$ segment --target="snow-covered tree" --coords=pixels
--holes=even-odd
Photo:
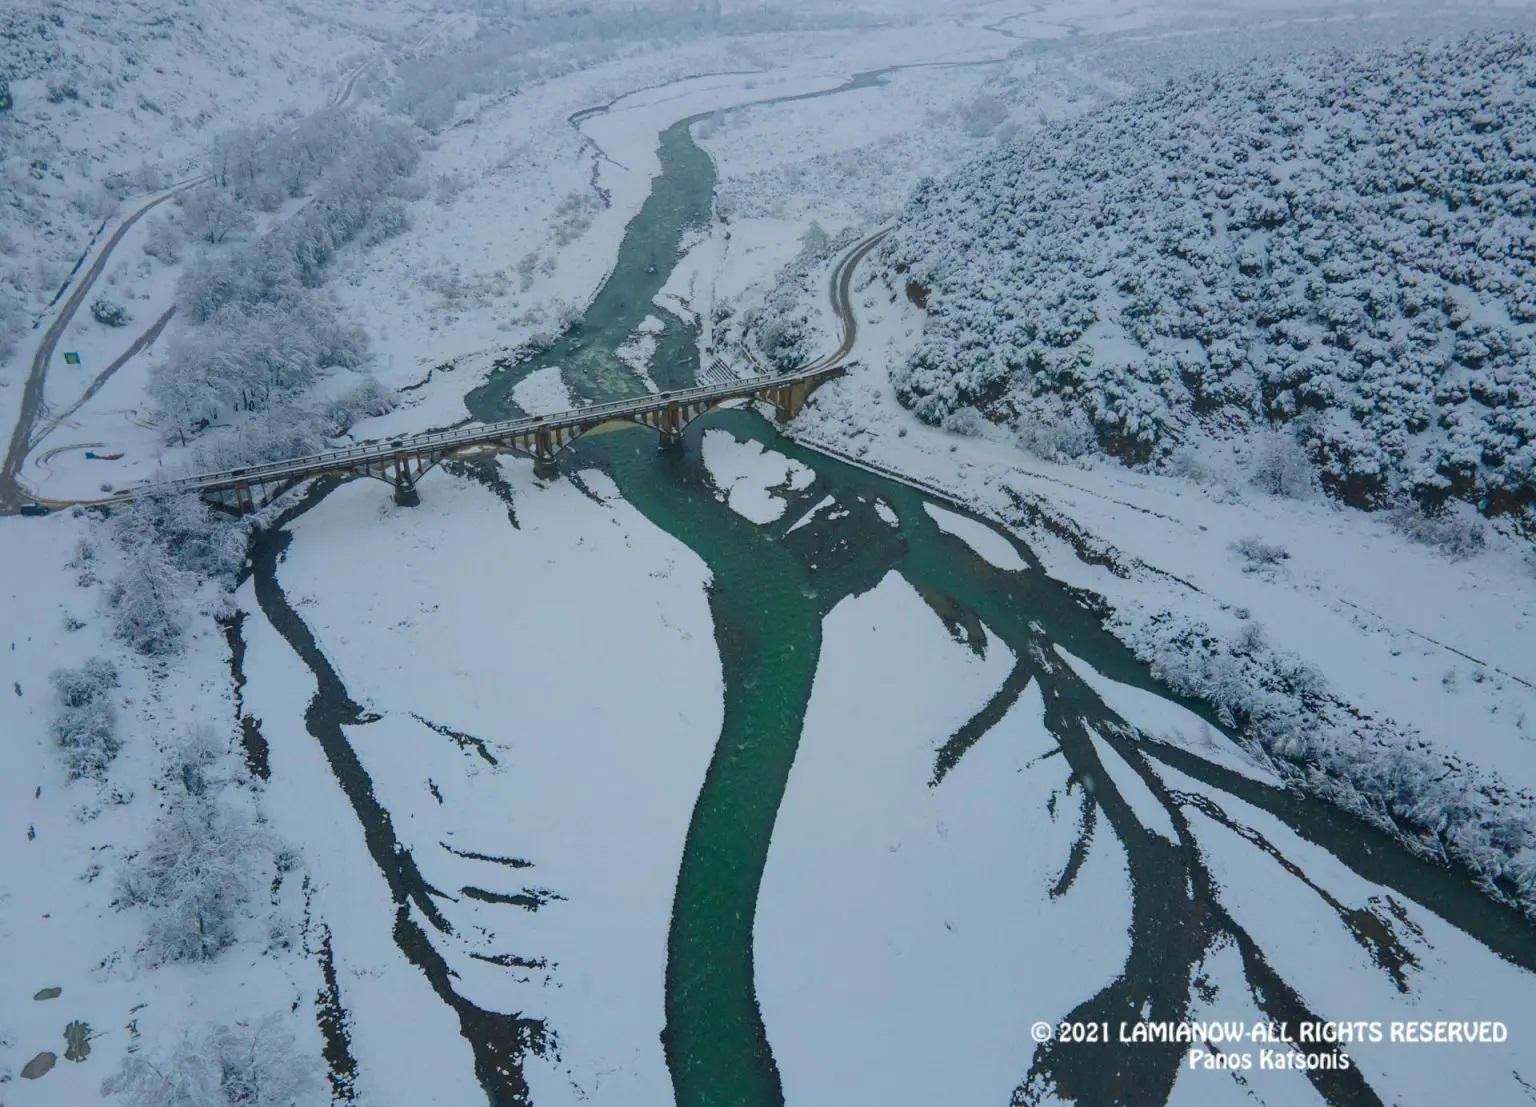
[[[120,904],[141,907],[147,912],[146,937],[142,953],[147,963],[211,960],[235,940],[238,922],[262,876],[271,871],[272,851],[268,836],[243,805],[228,795],[184,791],[174,794],[155,827],[149,845],[131,858],[120,878]]]
[[[129,1107],[308,1107],[328,1102],[322,1084],[322,1067],[316,1058],[301,1053],[289,1025],[289,1016],[271,1013],[252,1024],[214,1025],[197,1032],[185,1030],[174,1047],[161,1054],[147,1054],[141,1050],[127,1054],[118,1072],[103,1082],[102,1094],[118,1097]]]
[[[49,677],[60,707],[53,726],[54,735],[63,751],[70,777],[105,779],[107,769],[121,747],[112,692],[118,685],[117,669],[103,657],[88,659],[81,667],[55,670]]]
[[[124,568],[107,589],[106,602],[112,620],[114,636],[135,651],[150,656],[169,656],[180,652],[183,642],[185,597],[192,588],[186,576],[174,567],[160,548],[149,546],[128,552]]]
[[[150,1057],[138,1052],[126,1055],[118,1072],[104,1080],[101,1089],[103,1095],[118,1097],[129,1107],[214,1107],[229,1102],[223,1094],[217,1062],[209,1053],[203,1040],[186,1032],[171,1051]]]
[[[244,522],[215,512],[193,495],[144,495],[114,510],[111,522],[111,532],[115,541],[126,551],[160,548],[177,569],[215,580],[230,581],[243,565],[248,532]]]
[[[251,214],[227,189],[207,185],[182,193],[178,200],[182,210],[183,224],[189,234],[210,244],[220,243],[232,234],[239,235],[254,225]]]
[[[169,265],[178,263],[181,259],[182,237],[181,232],[171,220],[164,216],[150,217],[147,223],[145,240],[142,247],[145,254]]]

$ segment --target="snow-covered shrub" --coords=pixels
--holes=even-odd
[[[1245,573],[1251,573],[1274,568],[1290,558],[1289,552],[1282,546],[1266,543],[1254,537],[1246,537],[1231,543],[1229,547],[1238,558]]]
[[[441,207],[449,207],[454,201],[469,185],[469,180],[461,173],[455,171],[441,174],[434,180],[433,191],[434,202]]]
[[[184,574],[177,570],[158,547],[148,546],[129,552],[123,569],[106,590],[106,601],[115,638],[137,652],[148,656],[167,657],[181,652],[183,636],[183,605],[190,586]]]
[[[578,239],[590,226],[594,217],[602,207],[601,197],[594,192],[572,191],[556,207],[550,227],[557,247],[562,247]]]
[[[77,540],[70,560],[66,563],[66,567],[77,570],[76,582],[79,587],[87,588],[98,582],[95,570],[97,549],[94,543],[86,537],[82,537]]]
[[[145,943],[141,953],[147,964],[211,960],[235,941],[238,922],[254,891],[271,870],[273,850],[264,828],[253,818],[244,804],[229,794],[201,794],[187,791],[174,795],[153,830],[150,842],[129,860],[120,876],[118,904],[143,908],[147,915]]]
[[[112,692],[118,685],[117,669],[106,659],[98,657],[88,660],[78,668],[54,670],[49,679],[57,695],[59,710],[53,725],[54,736],[62,749],[71,778],[105,779],[107,769],[121,747]]]
[[[185,1031],[173,1049],[160,1053],[133,1052],[126,1055],[118,1072],[103,1082],[102,1095],[119,1097],[128,1107],[313,1107],[329,1101],[322,1084],[322,1067],[317,1059],[301,1053],[283,1015],[274,1012],[254,1023],[209,1026],[199,1033]]]
[[[110,327],[120,327],[129,322],[129,316],[125,309],[120,305],[104,298],[98,298],[91,304],[90,311],[92,316],[97,322]]]
[[[946,416],[941,426],[947,431],[969,437],[979,437],[987,434],[991,426],[976,408],[968,406],[957,409]]]
[[[1212,479],[1212,472],[1196,449],[1188,444],[1177,446],[1169,455],[1166,464],[1167,473],[1203,485]]]
[[[362,242],[366,246],[373,246],[405,232],[410,228],[411,222],[406,206],[400,199],[391,198],[379,206],[368,223]]]
[[[326,423],[324,434],[335,438],[346,433],[358,419],[382,416],[396,409],[399,402],[397,394],[371,375],[365,375],[354,387],[327,405],[322,413]]]
[[[1024,415],[1018,421],[1014,434],[1018,445],[1027,452],[1043,460],[1052,461],[1069,461],[1081,458],[1096,448],[1097,440],[1092,428],[1081,411],[1075,408],[1048,413]]]
[[[1486,547],[1488,525],[1468,509],[1466,513],[1455,509],[1462,505],[1453,505],[1446,510],[1434,515],[1427,514],[1415,507],[1407,506],[1394,510],[1390,517],[1394,527],[1412,540],[1438,549],[1454,560],[1460,560],[1473,556]]]
[[[142,249],[145,254],[169,265],[177,264],[181,260],[182,234],[174,222],[165,216],[154,216],[147,221],[146,234]]]
[[[115,542],[128,553],[158,548],[176,569],[198,576],[223,582],[231,582],[244,564],[248,534],[245,523],[212,510],[194,495],[143,495],[114,510],[111,518],[110,531]]]
[[[1314,489],[1314,477],[1311,463],[1303,447],[1285,432],[1275,431],[1262,436],[1253,453],[1248,476],[1250,485],[1272,495],[1304,500]]]
[[[193,725],[173,739],[166,750],[164,774],[168,781],[180,786],[190,795],[204,796],[215,781],[209,777],[210,770],[228,751],[228,743],[220,739],[214,729],[205,723]]]
[[[1173,612],[1150,613],[1126,610],[1113,615],[1109,625],[1172,689],[1213,705],[1222,723],[1269,757],[1277,769],[1296,785],[1389,832],[1417,853],[1464,866],[1491,893],[1536,914],[1536,816],[1528,803],[1511,803],[1508,787],[1422,739],[1415,731],[1371,719],[1330,696],[1323,675],[1244,629],[1235,635],[1222,635],[1204,623]]]
[[[25,330],[25,313],[19,296],[7,288],[0,286],[0,360],[4,359],[15,349]]]

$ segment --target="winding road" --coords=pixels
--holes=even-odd
[[[861,262],[894,228],[887,227],[856,244],[840,261],[832,274],[830,288],[832,306],[841,321],[843,335],[840,345],[831,353],[802,368],[808,370],[826,368],[839,363],[847,358],[857,341],[858,326],[851,299],[851,285],[854,273]]]
[[[74,404],[51,420],[47,426],[34,433],[34,427],[45,406],[45,386],[48,368],[58,343],[123,238],[144,215],[167,200],[210,179],[205,174],[177,184],[152,199],[129,215],[112,235],[83,276],[44,335],[33,358],[12,436],[0,472],[0,515],[14,515],[27,504],[60,502],[32,496],[18,481],[21,468],[36,445],[62,421],[90,400],[119,368],[155,341],[168,323],[175,308],[164,313],[127,350],[102,371]],[[370,58],[349,71],[327,105],[327,110],[339,110],[348,106],[357,81],[375,60]]]
[[[203,182],[206,178],[200,177],[171,188],[140,207],[124,220],[99,253],[43,336],[33,359],[7,453],[0,469],[0,514],[15,514],[24,505],[35,501],[17,480],[20,470],[34,444],[33,428],[43,407],[47,372],[59,342],[99,276],[105,269],[114,251],[134,225],[151,210],[182,192]],[[154,338],[150,336],[135,344],[135,352]],[[156,335],[163,319],[150,329]],[[119,359],[112,368],[121,364],[124,359]]]

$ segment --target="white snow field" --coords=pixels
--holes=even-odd
[[[417,508],[395,507],[384,484],[356,480],[297,518],[276,578],[361,713],[342,730],[397,843],[431,891],[402,905],[322,744],[309,731],[316,676],[263,613],[252,584],[146,577],[185,632],[180,654],[141,657],[115,638],[110,594],[138,557],[90,513],[0,522],[0,1102],[19,1107],[108,1102],[101,1085],[130,1056],[163,1061],[180,1041],[272,1015],[294,1040],[288,1071],[322,1073],[328,960],[355,1076],[334,1090],[319,1078],[296,1103],[468,1104],[486,1099],[459,1018],[396,939],[402,921],[421,927],[456,993],[487,1011],[544,1021],[551,1038],[523,1058],[533,1105],[672,1103],[661,1037],[670,910],[688,822],[722,725],[722,678],[701,558],[639,516],[602,472],[546,483],[504,457],[475,479],[453,466],[430,475]],[[0,72],[16,101],[1,117],[0,417],[6,442],[58,286],[145,202],[210,168],[214,136],[266,120],[281,134],[309,119],[415,122],[416,167],[390,186],[390,221],[340,245],[304,298],[365,338],[352,367],[328,363],[268,417],[296,436],[370,378],[396,407],[317,436],[322,443],[361,441],[454,424],[494,365],[544,344],[591,301],[658,172],[658,134],[688,115],[719,173],[714,218],[691,237],[656,306],[698,325],[702,364],[758,373],[781,313],[816,357],[840,337],[825,287],[835,251],[896,218],[920,183],[1176,74],[1340,44],[1378,45],[1525,20],[1528,5],[1276,4],[1258,12],[1193,3],[866,0],[846,8],[725,4],[730,34],[693,28],[696,4],[520,5],[572,34],[547,42],[490,4],[248,6],[193,0],[172,19],[159,6],[21,2],[0,13]],[[993,635],[985,658],[956,643],[909,585],[894,574],[825,617],[822,661],[771,845],[755,921],[757,997],[788,1103],[1007,1103],[1031,1066],[1030,1023],[1062,1017],[1118,974],[1131,943],[1126,849],[1100,832],[1066,895],[1049,896],[1080,828],[1045,805],[1070,782],[1047,732],[1039,683],[932,788],[934,748],[998,689],[1013,661]],[[1020,536],[1031,558],[966,516],[931,507],[934,523],[999,569],[1043,573],[1103,598],[1110,629],[1172,680],[1202,678],[1220,695],[1251,696],[1267,666],[1319,672],[1328,699],[1307,732],[1337,751],[1410,752],[1476,801],[1500,792],[1527,814],[1536,773],[1536,569],[1522,546],[1497,534],[1459,561],[1411,540],[1382,517],[1263,493],[1220,470],[1203,482],[1094,462],[1045,462],[965,419],[939,430],[898,405],[890,374],[919,346],[927,319],[877,253],[853,282],[859,333],[850,374],[820,389],[789,432],[805,445],[913,477]],[[1327,904],[1242,834],[1181,805],[1224,906],[1322,1018],[1502,1018],[1512,1043],[1500,1048],[1366,1047],[1351,1051],[1384,1101],[1515,1103],[1536,1077],[1518,1065],[1536,1010],[1532,978],[1414,903],[1397,932],[1418,961],[1400,993]],[[159,337],[86,395],[98,375],[172,308],[185,274],[277,232],[313,205],[313,190],[286,199],[217,245],[195,242],[192,214],[168,200],[126,234],[57,346],[21,482],[43,498],[68,501],[202,464],[263,420],[236,398],[185,443],[158,417],[150,383],[197,327],[179,307]],[[246,895],[221,954],[200,963],[158,963],[155,907],[127,904],[124,885],[194,785],[251,820]],[[1059,658],[1137,731],[1267,785],[1283,775],[1272,759],[1222,740],[1193,712],[1102,675],[1058,647]],[[728,508],[760,526],[778,522],[813,474],[773,449],[706,429],[703,460]],[[101,780],[69,780],[54,731],[62,710],[49,674],[110,658],[118,680],[106,693],[122,746]],[[1383,908],[1389,895],[1261,811],[1153,762],[1168,789],[1212,799],[1349,910]],[[1321,1103],[1301,1075],[1182,1072],[1170,1103]],[[1209,953],[1190,1017],[1261,1019],[1233,946]],[[1093,746],[1138,819],[1161,841],[1179,833],[1153,793],[1098,735]],[[572,382],[547,369],[512,394],[529,411],[569,406]],[[910,66],[867,90],[771,105],[886,66]],[[653,313],[621,351],[643,378],[661,322]],[[1189,639],[1205,635],[1233,662],[1191,675]],[[239,717],[259,726],[269,777],[248,772]],[[214,752],[189,775],[181,747],[206,727]],[[127,308],[125,327],[105,328],[87,309],[100,296]],[[66,1025],[89,1024],[90,1056],[66,1060]],[[239,611],[240,683],[218,617]],[[19,1075],[43,1051],[58,1061],[37,1080]],[[592,31],[633,17],[655,33]],[[829,520],[830,496],[794,524]]]
[[[348,484],[298,521],[278,578],[355,700],[383,717],[347,732],[403,847],[412,854],[456,936],[429,934],[456,974],[459,992],[485,1009],[548,1019],[559,1053],[529,1063],[527,1076],[539,1102],[665,1102],[671,1088],[660,1050],[663,971],[676,868],[692,806],[721,725],[721,681],[704,590],[708,573],[695,555],[651,526],[619,498],[597,505],[567,480],[543,485],[522,460],[497,467],[511,488],[517,528],[491,489],[439,474],[417,509],[381,505],[377,484]],[[396,1069],[435,1056],[430,1046],[389,1047],[401,1005],[383,1000],[393,986],[419,991],[420,972],[383,945],[344,967],[344,992],[357,979],[356,1037],[380,1053],[359,1056],[366,1102],[410,1102],[395,1085]],[[273,747],[273,793],[290,789],[300,807],[335,813],[336,799],[319,808],[298,801],[317,787],[312,737],[296,727]],[[247,696],[275,704],[308,681],[290,674],[291,657],[273,648],[281,669],[268,674],[253,651]],[[356,878],[332,889],[317,880],[317,905],[329,919],[389,918],[388,907],[355,901]],[[465,887],[514,896],[529,888],[553,893],[536,909],[472,898]],[[327,820],[298,842],[306,851],[329,852]],[[457,856],[449,850],[532,862],[515,870]],[[514,955],[537,966],[513,972],[474,956]],[[475,736],[495,763],[433,728]]]
[[[925,510],[941,530],[957,537],[990,564],[1006,571],[1019,571],[1029,568],[1028,563],[1009,542],[994,530],[972,519],[930,503],[924,503]]]
[[[750,521],[762,525],[776,521],[787,509],[788,501],[774,491],[795,492],[807,487],[815,477],[810,469],[752,441],[742,441],[723,430],[707,430],[702,437],[703,458],[719,495],[739,514]]]

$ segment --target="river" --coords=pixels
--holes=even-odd
[[[822,620],[844,599],[866,592],[893,571],[910,583],[960,638],[975,641],[983,628],[1013,652],[1017,665],[991,702],[937,748],[931,772],[937,789],[1033,682],[1043,693],[1048,727],[1069,769],[1079,836],[1051,895],[1067,894],[1095,835],[1112,835],[1125,851],[1131,888],[1130,952],[1119,975],[1062,1017],[1086,1022],[1183,1019],[1196,1003],[1200,965],[1217,942],[1233,944],[1262,1014],[1295,1025],[1318,1016],[1224,904],[1192,831],[1190,813],[1231,823],[1210,795],[1229,795],[1268,813],[1360,876],[1389,889],[1403,903],[1446,919],[1525,973],[1536,971],[1536,938],[1523,919],[1487,900],[1456,874],[1414,858],[1381,834],[1315,800],[1247,777],[1174,746],[1139,739],[1057,652],[1058,646],[1111,679],[1176,702],[1224,731],[1209,711],[1170,694],[1101,624],[1092,603],[1034,569],[1000,570],[935,525],[924,492],[790,443],[754,413],[724,410],[691,425],[682,451],[659,452],[652,432],[639,428],[582,439],[562,457],[562,467],[606,470],[630,505],[704,559],[715,579],[709,599],[724,680],[724,722],[680,858],[666,959],[664,1050],[679,1107],[731,1104],[778,1107],[785,1095],[754,981],[753,921],[776,818],[795,759],[820,654]],[[666,322],[652,374],[661,389],[690,382],[698,366],[693,331],[652,304],[675,264],[679,243],[710,219],[715,167],[689,134],[700,114],[661,133],[661,173],[620,247],[616,267],[581,320],[540,355],[498,371],[465,399],[472,414],[483,421],[512,415],[511,387],[532,370],[558,364],[573,395],[592,401],[632,394],[642,386],[614,352],[651,313]],[[458,1016],[489,1103],[527,1102],[521,1060],[553,1031],[536,1018],[488,1013],[462,995],[418,917],[436,925],[430,889],[399,842],[343,730],[362,715],[276,578],[290,535],[279,527],[262,534],[252,562],[261,610],[317,679],[318,693],[303,723],[325,751],[400,910],[395,941]],[[1087,1103],[1163,1104],[1172,1090],[1187,1048],[1176,1044],[1126,1046],[1052,1043],[1019,1053],[1015,1104],[1058,1098]],[[788,496],[790,519],[828,495],[841,507],[793,531],[753,525],[717,500],[700,457],[700,436],[707,427],[760,443],[812,469],[815,483]],[[1389,904],[1350,908],[1318,891],[1383,976],[1401,982],[1416,964],[1411,913]],[[1356,1068],[1308,1073],[1317,1093],[1328,1102],[1371,1104],[1383,1099]],[[1153,833],[1113,782],[1127,770],[1140,779],[1175,830],[1176,840]],[[1172,790],[1159,772],[1170,767],[1203,785],[1202,792]],[[863,74],[820,97],[876,84],[886,70]],[[1317,891],[1309,874],[1292,865],[1289,878]],[[1261,836],[1246,836],[1257,851],[1278,855]],[[878,517],[877,502],[895,510],[897,526]],[[327,494],[321,486],[296,511],[309,510]],[[1004,535],[1033,567],[1039,563],[1015,538]],[[1102,764],[1102,749],[1119,759],[1113,773]]]

